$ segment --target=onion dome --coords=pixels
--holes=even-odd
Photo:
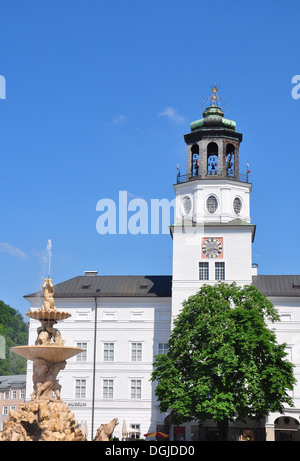
[[[212,105],[207,107],[203,114],[203,118],[195,121],[190,124],[191,133],[205,129],[224,128],[232,131],[236,131],[236,124],[234,121],[224,118],[224,113],[219,106]]]

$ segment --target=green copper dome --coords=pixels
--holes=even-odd
[[[224,128],[232,131],[236,131],[236,124],[234,121],[224,118],[224,113],[220,107],[214,105],[210,105],[212,106],[207,107],[203,114],[203,118],[199,120],[192,122],[190,125],[191,132],[199,131],[203,129]]]

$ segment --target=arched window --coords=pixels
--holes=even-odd
[[[239,197],[235,197],[235,198],[233,202],[233,208],[236,215],[240,215],[242,207],[242,203],[240,198]]]
[[[207,174],[210,175],[218,175],[218,147],[216,143],[212,142],[208,144],[207,149]]]
[[[226,156],[225,160],[226,164],[226,172],[227,176],[234,176],[234,155],[235,149],[233,145],[231,144],[227,144],[226,149]]]
[[[213,195],[210,195],[207,199],[206,203],[206,207],[209,214],[214,214],[218,208],[218,202],[217,198]]]
[[[297,434],[299,430],[299,421],[293,417],[291,416],[281,416],[276,419],[274,423],[275,435],[275,441],[293,441],[297,440]]]
[[[191,149],[192,157],[192,176],[198,176],[199,172],[199,148],[198,144],[194,144]]]

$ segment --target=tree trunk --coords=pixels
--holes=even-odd
[[[225,418],[222,420],[217,421],[217,427],[220,441],[227,441],[228,439],[228,418]]]

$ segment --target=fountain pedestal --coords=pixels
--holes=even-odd
[[[81,352],[80,348],[63,346],[65,342],[62,338],[60,332],[53,326],[60,320],[68,318],[71,314],[64,312],[59,312],[54,305],[54,292],[52,280],[48,278],[43,285],[44,295],[44,304],[40,310],[27,312],[26,315],[41,322],[41,326],[37,330],[38,335],[35,345],[12,347],[11,351],[33,362],[33,391],[31,395],[31,400],[20,405],[17,411],[11,410],[9,421],[4,422],[4,430],[0,435],[0,440],[23,440],[58,441],[85,440],[85,435],[78,427],[73,414],[67,405],[60,398],[61,385],[57,381],[58,372],[65,368],[67,359]]]
[[[76,419],[67,404],[61,400],[41,400],[35,399],[21,404],[17,410],[11,410],[9,421],[4,422],[4,430],[0,435],[0,441],[85,441],[85,435],[78,427]]]

